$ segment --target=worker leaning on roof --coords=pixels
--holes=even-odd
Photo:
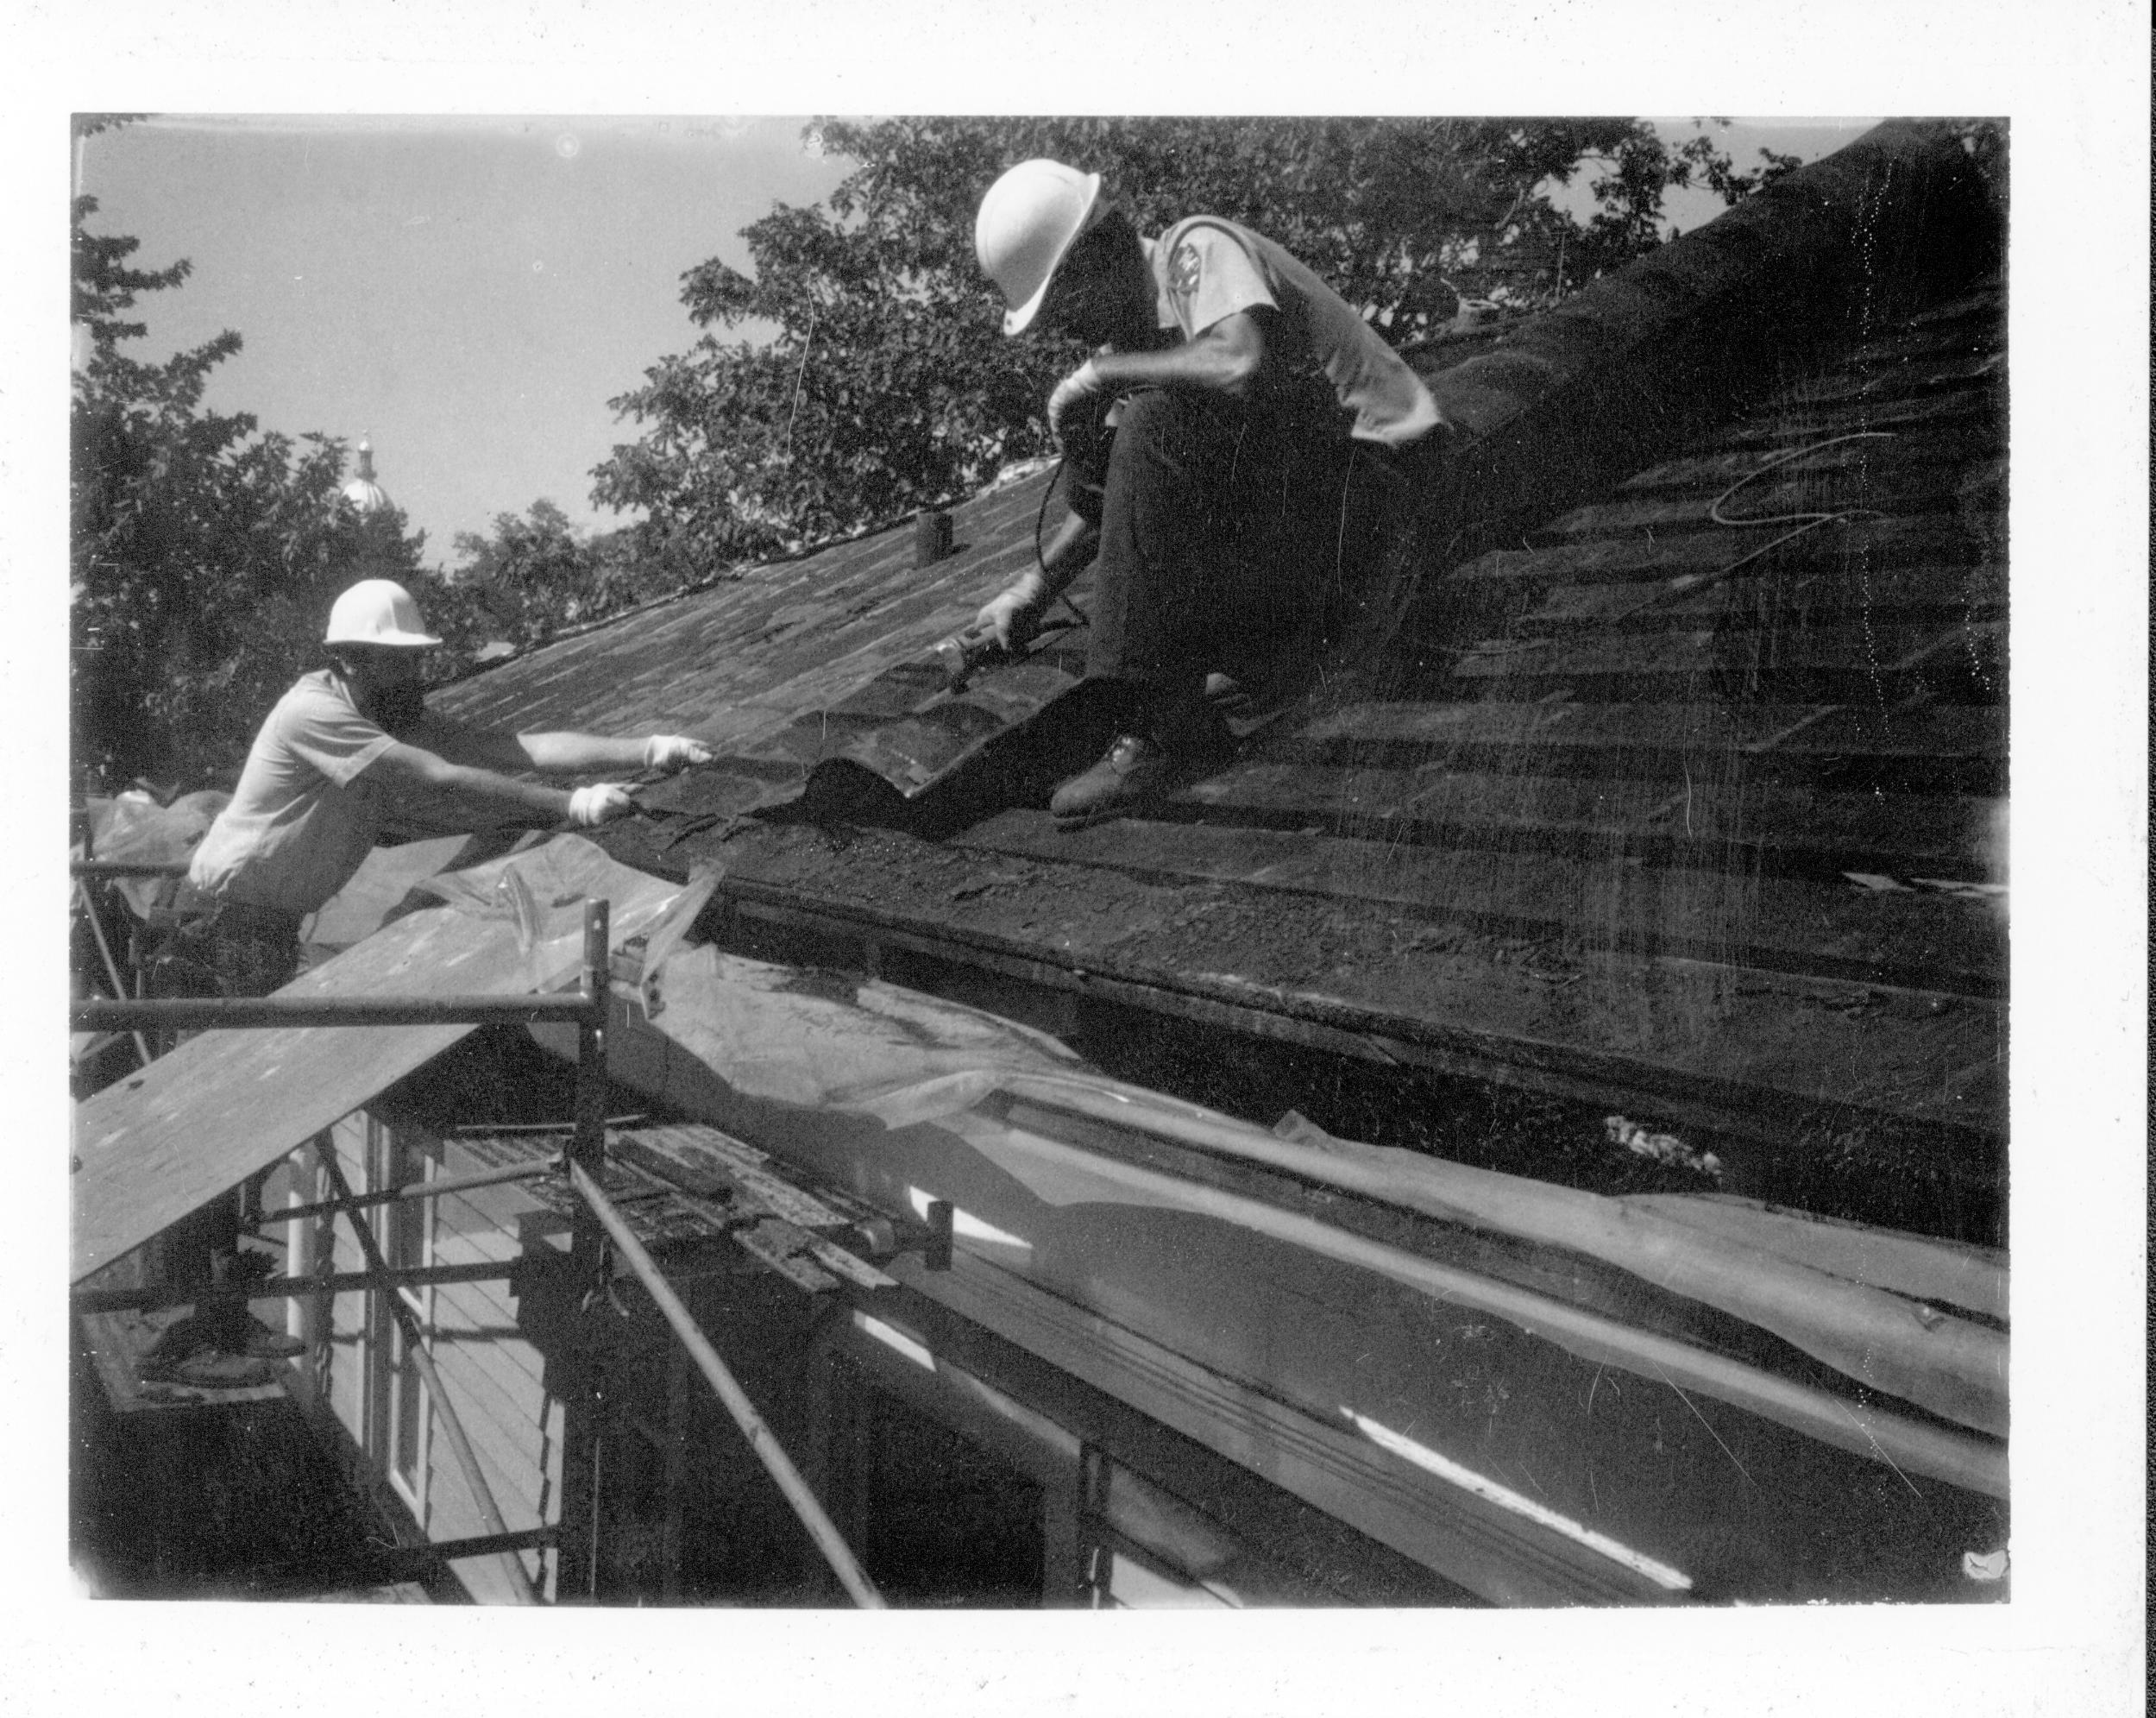
[[[424,651],[442,640],[426,632],[418,604],[399,584],[371,579],[349,588],[333,604],[324,642],[332,664],[301,677],[273,708],[255,740],[233,797],[197,846],[176,912],[221,991],[261,996],[286,984],[299,966],[300,923],[349,882],[376,841],[385,794],[418,790],[434,809],[477,827],[603,823],[633,809],[623,787],[604,783],[567,790],[517,779],[506,771],[535,769],[567,774],[683,766],[709,760],[701,743],[674,734],[619,739],[572,732],[515,734],[470,727],[427,712],[418,673]],[[252,1318],[242,1301],[209,1302],[166,1332],[142,1364],[143,1378],[218,1388],[262,1382],[299,1344]],[[224,1281],[245,1274],[239,1236],[253,1222],[264,1175],[176,1222],[157,1242],[157,1274],[175,1285]]]
[[[426,632],[418,604],[399,584],[380,579],[359,582],[336,599],[324,639],[331,665],[302,676],[273,708],[255,740],[232,798],[194,852],[188,883],[225,918],[255,922],[295,946],[299,922],[341,890],[358,870],[378,838],[385,796],[402,790],[424,795],[431,809],[471,827],[596,825],[631,812],[633,803],[622,786],[605,783],[566,789],[519,778],[509,771],[576,773],[678,768],[710,759],[701,743],[676,734],[617,739],[573,732],[514,733],[463,724],[426,711],[419,674],[424,651],[442,640]]]
[[[977,217],[977,257],[1007,302],[1006,335],[1046,325],[1098,349],[1049,396],[1047,416],[1072,469],[1065,493],[1073,509],[1030,571],[984,607],[976,623],[1010,647],[1032,636],[1054,595],[1097,559],[1087,676],[1116,682],[1127,692],[1127,726],[1100,764],[1060,787],[1051,802],[1059,826],[1073,828],[1142,806],[1222,755],[1227,736],[1204,695],[1209,670],[1233,677],[1296,665],[1319,649],[1349,570],[1382,519],[1398,456],[1445,423],[1426,386],[1349,305],[1279,245],[1238,224],[1204,215],[1185,218],[1147,241],[1102,196],[1100,177],[1039,159],[1013,167],[986,192]],[[1106,415],[1113,437],[1086,432]]]

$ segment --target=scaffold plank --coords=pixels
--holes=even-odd
[[[73,1142],[71,1282],[84,1277],[298,1146],[464,1036],[469,1025],[271,1029],[206,1033],[77,1106]],[[611,902],[612,935],[618,944],[656,920],[677,891],[674,886],[615,864],[592,843],[565,834],[540,848],[462,873],[469,901],[399,919],[285,987],[280,997],[528,993],[561,988],[581,966],[583,898],[601,894]],[[540,934],[527,951],[512,917],[484,910],[503,868],[514,865],[542,908]]]

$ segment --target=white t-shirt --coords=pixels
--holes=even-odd
[[[358,711],[336,675],[324,669],[305,675],[279,701],[253,744],[235,794],[194,852],[189,881],[208,894],[302,916],[314,912],[352,878],[376,841],[381,820],[378,790],[362,772],[396,743],[391,735]]]
[[[1397,447],[1420,438],[1441,421],[1435,402],[1423,381],[1361,317],[1311,269],[1275,242],[1231,222],[1200,216],[1180,221],[1147,247],[1159,297],[1160,327],[1177,327],[1187,342],[1237,311],[1268,306],[1279,312],[1275,336],[1285,349],[1272,355],[1292,387],[1298,371],[1329,385],[1338,406],[1354,415],[1349,436]]]

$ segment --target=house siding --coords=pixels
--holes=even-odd
[[[426,1327],[434,1365],[508,1531],[548,1526],[558,1519],[563,1425],[563,1404],[547,1391],[542,1356],[519,1331],[518,1309],[506,1281],[437,1286],[432,1291]],[[389,1478],[391,1451],[383,1389],[374,1375],[387,1361],[368,1339],[368,1294],[353,1292],[335,1296],[326,1329],[316,1330],[315,1385],[326,1381],[329,1409],[374,1471]],[[512,1262],[519,1255],[518,1223],[543,1206],[512,1186],[447,1195],[417,1208],[431,1263]],[[424,1433],[424,1485],[413,1521],[432,1541],[462,1539],[492,1531],[447,1441],[432,1425]],[[362,1111],[339,1121],[329,1134],[341,1171],[355,1193],[373,1187],[368,1117]],[[461,1176],[489,1166],[466,1145],[401,1125],[395,1135],[405,1149],[432,1160],[437,1177]],[[498,1558],[461,1561],[455,1570],[478,1602],[509,1600],[509,1578]],[[349,1223],[339,1220],[331,1240],[331,1268],[339,1274],[365,1269],[365,1260]],[[528,1577],[550,1598],[554,1558],[551,1552],[519,1553]],[[294,1257],[319,1259],[322,1229],[295,1241]],[[399,1487],[392,1488],[411,1508],[412,1501]]]

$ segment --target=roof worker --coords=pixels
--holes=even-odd
[[[574,732],[512,733],[462,724],[426,711],[420,673],[425,652],[443,641],[427,632],[416,601],[397,582],[369,578],[348,588],[333,603],[324,643],[330,664],[304,675],[279,701],[256,736],[232,797],[196,847],[177,911],[207,984],[225,995],[265,996],[292,979],[299,964],[301,925],[355,875],[376,841],[388,798],[423,798],[433,817],[473,828],[602,825],[634,810],[628,791],[611,782],[564,788],[519,778],[512,771],[572,775],[677,769],[710,760],[703,744],[679,734],[614,739]],[[262,1365],[292,1352],[293,1340],[255,1322],[238,1302],[212,1303],[161,1341],[144,1376],[207,1387],[248,1383]],[[260,1195],[260,1177],[236,1199],[223,1199],[181,1220],[162,1240],[160,1274],[174,1283],[224,1280],[237,1257],[238,1237]]]
[[[625,789],[612,783],[567,788],[519,778],[522,771],[570,775],[677,769],[711,759],[701,743],[678,734],[615,739],[575,732],[513,733],[462,724],[426,711],[420,674],[424,652],[443,641],[426,632],[418,604],[400,584],[368,578],[343,591],[332,607],[324,643],[330,664],[302,676],[273,708],[254,742],[233,797],[194,851],[188,882],[233,917],[264,920],[296,940],[299,925],[351,880],[376,841],[387,797],[422,797],[435,815],[469,828],[595,826],[630,814],[634,805]]]
[[[1015,649],[1037,631],[1051,601],[1090,564],[1097,565],[1087,675],[1120,689],[1121,733],[1096,766],[1061,785],[1050,802],[1059,827],[1071,829],[1139,809],[1224,759],[1229,737],[1205,690],[1309,668],[1342,616],[1355,575],[1380,540],[1405,451],[1446,424],[1427,387],[1354,309],[1279,244],[1239,224],[1204,215],[1185,218],[1149,241],[1103,194],[1101,178],[1049,160],[1014,166],[986,192],[976,218],[977,258],[1006,301],[1005,335],[1050,329],[1096,349],[1049,396],[1047,413],[1065,458],[1068,514],[1029,571],[981,608],[975,626]]]

